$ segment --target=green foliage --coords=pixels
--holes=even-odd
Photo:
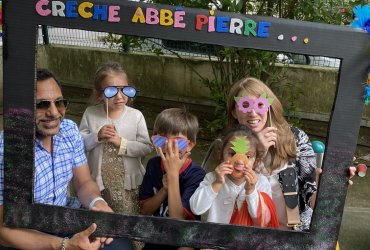
[[[299,127],[301,123],[301,121],[297,114],[298,104],[300,97],[304,94],[304,90],[296,84],[288,82],[289,83],[273,82],[275,83],[270,83],[269,86],[274,92],[274,93],[278,96],[284,97],[284,109],[287,119],[288,123],[294,126]]]
[[[126,53],[130,52],[130,50],[135,49],[141,49],[146,43],[145,39],[140,37],[125,35],[118,35],[110,33],[106,36],[101,38],[100,40],[112,48],[113,47],[118,46],[121,52]]]

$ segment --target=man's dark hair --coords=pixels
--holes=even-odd
[[[42,69],[37,69],[36,80],[39,81],[48,80],[46,79],[52,78],[56,81],[59,87],[61,88],[61,84],[60,83],[56,77],[53,72],[47,69],[41,68]]]

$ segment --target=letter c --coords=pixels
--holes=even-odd
[[[92,3],[88,2],[84,2],[80,4],[78,8],[78,13],[79,13],[81,17],[86,18],[90,18],[94,15],[90,12],[86,11],[87,7],[88,9],[92,9],[93,5]]]
[[[43,9],[43,6],[47,6],[49,4],[49,0],[39,0],[36,4],[35,8],[37,13],[42,16],[47,16],[51,14],[51,10],[49,9]]]

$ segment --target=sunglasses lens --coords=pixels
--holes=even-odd
[[[188,140],[182,139],[177,139],[178,146],[179,150],[184,150],[188,145]]]
[[[163,147],[165,144],[167,139],[166,137],[158,136],[153,136],[152,139],[154,146],[159,147]]]
[[[112,87],[108,87],[104,88],[104,96],[107,98],[111,98],[115,96],[118,92],[118,88],[113,86]]]
[[[64,99],[60,100],[55,101],[55,104],[57,108],[66,108],[68,104],[68,101]]]
[[[37,103],[36,104],[36,108],[39,109],[49,109],[51,105],[51,104],[53,101],[57,109],[67,108],[68,102],[66,99],[62,99],[60,100],[51,101],[47,100],[44,100]]]
[[[37,103],[36,104],[36,108],[39,109],[48,109],[50,107],[51,103],[50,101],[41,101]]]
[[[132,86],[125,86],[122,90],[125,95],[130,98],[134,98],[136,95],[136,89]]]

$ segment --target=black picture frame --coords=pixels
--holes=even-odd
[[[111,22],[80,17],[42,16],[36,10],[37,0],[17,1],[3,0],[4,36],[3,40],[4,94],[5,192],[4,190],[5,208],[4,222],[6,226],[28,228],[46,231],[75,233],[84,229],[94,221],[98,224],[97,236],[121,236],[152,243],[199,247],[214,247],[232,249],[334,249],[337,241],[347,190],[347,167],[351,165],[356,146],[363,106],[363,86],[370,63],[370,36],[364,32],[346,27],[268,17],[243,15],[216,11],[216,17],[236,18],[255,21],[258,27],[265,25],[266,30],[261,33],[263,37],[232,34],[227,32],[208,32],[205,25],[200,31],[195,28],[196,15],[210,15],[210,10],[112,0],[88,1],[95,5],[112,5],[119,6],[116,17],[120,18],[120,22]],[[38,204],[33,204],[34,130],[34,98],[36,41],[38,25],[44,25],[149,37],[264,50],[324,56],[341,59],[336,96],[331,115],[327,138],[323,172],[318,190],[318,198],[309,233],[188,221],[184,221],[145,216],[130,216],[97,212]],[[169,26],[132,23],[132,17],[139,6],[144,10],[148,8],[182,11],[186,13],[182,22],[186,24],[186,28],[176,28]],[[40,0],[50,5],[52,1]],[[277,38],[281,35],[285,36],[283,40]],[[84,1],[76,1],[78,5]],[[46,10],[48,5],[41,7]],[[61,0],[64,4],[69,1]]]

